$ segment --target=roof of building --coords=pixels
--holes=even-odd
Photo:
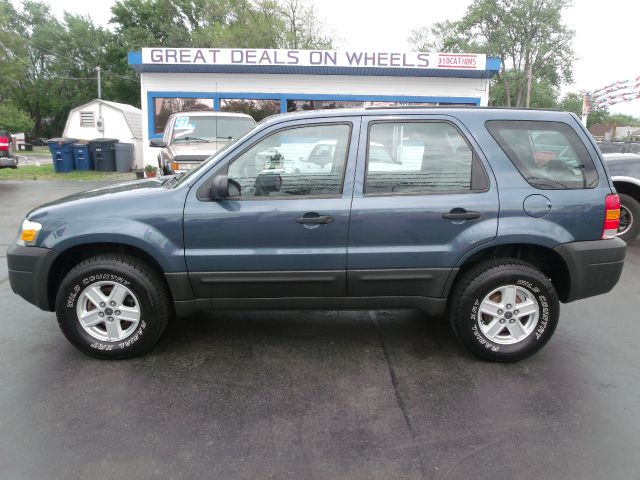
[[[101,103],[122,112],[123,116],[131,131],[134,138],[142,138],[142,110],[131,105],[100,99],[95,99],[72,109],[71,112],[87,107],[89,105],[96,103]]]

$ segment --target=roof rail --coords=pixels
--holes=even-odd
[[[423,106],[417,105],[409,105],[405,106],[399,105],[397,106],[367,106],[363,108],[366,110],[394,110],[403,109],[401,110],[410,109],[470,109],[468,108],[477,109],[500,110],[524,110],[547,111],[564,111],[560,109],[548,108],[524,107],[489,106],[463,105],[427,105]]]

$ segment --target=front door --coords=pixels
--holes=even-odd
[[[411,116],[411,120],[392,120],[370,117],[363,121],[357,172],[358,186],[354,194],[348,248],[349,296],[406,296],[441,297],[452,268],[471,249],[496,237],[498,222],[498,194],[488,166],[478,155],[472,140],[451,117],[434,116]]]
[[[273,126],[257,139],[248,139],[246,148],[222,165],[198,188],[192,188],[186,203],[184,222],[186,262],[191,283],[197,296],[205,298],[266,298],[346,295],[346,247],[355,164],[355,154],[360,122],[358,118],[319,119]],[[240,187],[240,195],[224,200],[213,201],[197,194],[217,175],[225,175]],[[319,160],[311,153],[321,145],[330,153]]]

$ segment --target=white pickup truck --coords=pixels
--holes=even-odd
[[[169,117],[162,137],[150,139],[150,146],[162,149],[158,156],[158,166],[161,173],[166,174],[178,173],[193,168],[225,146],[251,129],[256,123],[251,116],[240,113],[204,111],[175,112]]]

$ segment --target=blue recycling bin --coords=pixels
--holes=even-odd
[[[93,159],[91,155],[88,143],[77,142],[72,144],[72,149],[75,168],[77,170],[93,170],[94,164]]]
[[[55,172],[62,173],[71,172],[74,168],[74,161],[72,148],[72,144],[78,140],[74,139],[54,138],[48,141],[48,146],[51,153]]]

